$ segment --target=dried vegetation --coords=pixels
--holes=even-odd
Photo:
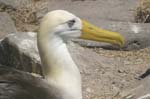
[[[150,0],[141,0],[139,6],[137,8],[135,18],[135,22],[140,23],[150,23]]]

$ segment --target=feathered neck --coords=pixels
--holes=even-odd
[[[63,97],[65,97],[62,99],[82,99],[81,84],[81,80],[80,73],[77,66],[76,65],[72,59],[70,55],[66,45],[63,41],[62,38],[56,35],[51,35],[56,33],[48,33],[51,34],[47,36],[43,35],[39,35],[43,33],[39,33],[38,36],[38,46],[41,59],[43,65],[43,69],[44,75],[49,84],[51,84],[61,89],[65,93]]]

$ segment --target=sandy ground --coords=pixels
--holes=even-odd
[[[83,81],[83,94],[85,99],[122,99],[120,96],[121,93],[125,91],[127,91],[127,92],[133,88],[138,87],[142,80],[139,80],[139,76],[146,72],[147,69],[149,69],[150,60],[150,56],[148,53],[150,52],[150,48],[147,48],[135,51],[118,51],[106,50],[99,48],[93,49],[89,49],[85,48],[83,54],[86,54],[85,57],[82,55],[80,60],[85,61],[86,64],[89,64],[85,66],[85,63],[84,65],[80,64],[80,66],[82,66],[81,72]],[[85,50],[90,50],[89,52],[87,51]],[[93,53],[90,52],[92,50]],[[96,55],[95,53],[96,51]]]

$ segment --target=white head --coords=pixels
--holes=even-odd
[[[63,38],[78,38],[92,40],[97,41],[106,42],[118,45],[122,45],[124,44],[124,40],[122,36],[120,34],[101,29],[89,23],[84,20],[82,20],[76,16],[66,11],[62,10],[54,10],[56,11],[52,11],[47,14],[46,14],[41,23],[40,29],[39,33],[41,34],[38,34],[44,36],[42,37],[47,37],[48,35],[52,35],[59,36]]]
[[[68,12],[63,10],[54,10],[56,11],[49,12],[43,19],[40,27],[41,27],[40,31],[45,31],[41,33],[44,33],[42,34],[46,33],[53,33],[51,34],[49,35],[55,35],[59,36],[63,38],[70,38],[79,37],[81,35],[82,23],[80,19],[81,18],[79,18]],[[44,34],[46,35],[48,34]]]

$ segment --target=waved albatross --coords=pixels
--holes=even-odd
[[[0,99],[82,99],[81,80],[80,73],[78,68],[72,59],[70,54],[69,53],[65,42],[70,38],[77,38],[96,41],[109,43],[121,46],[124,44],[124,38],[118,33],[112,32],[105,30],[99,28],[91,24],[86,21],[81,19],[74,15],[66,11],[62,10],[54,10],[56,11],[52,11],[45,15],[41,22],[39,31],[37,35],[37,37],[38,47],[43,67],[42,68],[44,75],[45,80],[37,77],[35,77],[28,73],[11,68],[3,66],[0,66]]]

